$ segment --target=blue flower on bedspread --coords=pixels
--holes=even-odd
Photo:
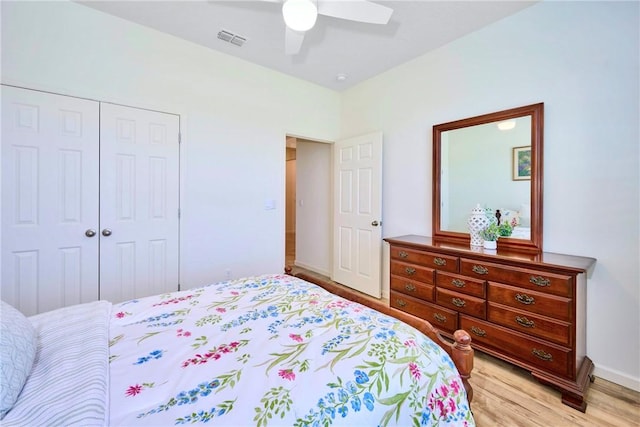
[[[163,350],[155,350],[151,352],[146,356],[139,357],[137,361],[132,364],[136,365],[140,365],[150,361],[154,359],[160,359],[163,355]]]

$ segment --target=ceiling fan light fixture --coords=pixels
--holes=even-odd
[[[314,1],[310,0],[286,0],[283,5],[282,10],[285,23],[291,29],[295,31],[306,31],[312,28],[315,24],[318,14],[317,7]]]
[[[513,120],[506,120],[508,121],[503,121],[498,123],[497,125],[498,129],[502,130],[503,131],[510,130],[516,127],[516,122]]]

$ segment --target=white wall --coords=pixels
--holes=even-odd
[[[191,287],[225,278],[229,269],[232,277],[284,270],[285,137],[287,133],[334,141],[338,135],[340,97],[337,93],[125,21],[75,3],[63,2],[10,2],[2,1],[2,83],[182,114],[181,173],[182,177],[181,282],[183,287]],[[265,201],[276,200],[276,210],[265,210]]]
[[[342,135],[351,135],[382,128],[385,136],[383,205],[384,235],[431,234],[431,128],[436,124],[538,102],[545,102],[544,167],[544,251],[596,257],[598,261],[588,283],[587,350],[595,365],[597,375],[640,390],[639,216],[639,2],[543,2],[359,85],[343,94]]]

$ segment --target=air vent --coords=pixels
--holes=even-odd
[[[246,38],[230,32],[225,30],[221,30],[217,35],[218,39],[225,41],[240,47],[248,40]]]

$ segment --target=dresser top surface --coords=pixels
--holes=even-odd
[[[435,240],[430,237],[417,235],[403,235],[405,236],[389,237],[383,239],[391,244],[402,245],[424,250],[435,250],[445,253],[493,262],[511,263],[515,262],[540,267],[547,267],[568,268],[580,272],[588,272],[595,264],[596,258],[547,252],[543,252],[535,254],[500,250],[487,250],[480,247],[471,247],[467,245],[445,242],[440,242]]]

